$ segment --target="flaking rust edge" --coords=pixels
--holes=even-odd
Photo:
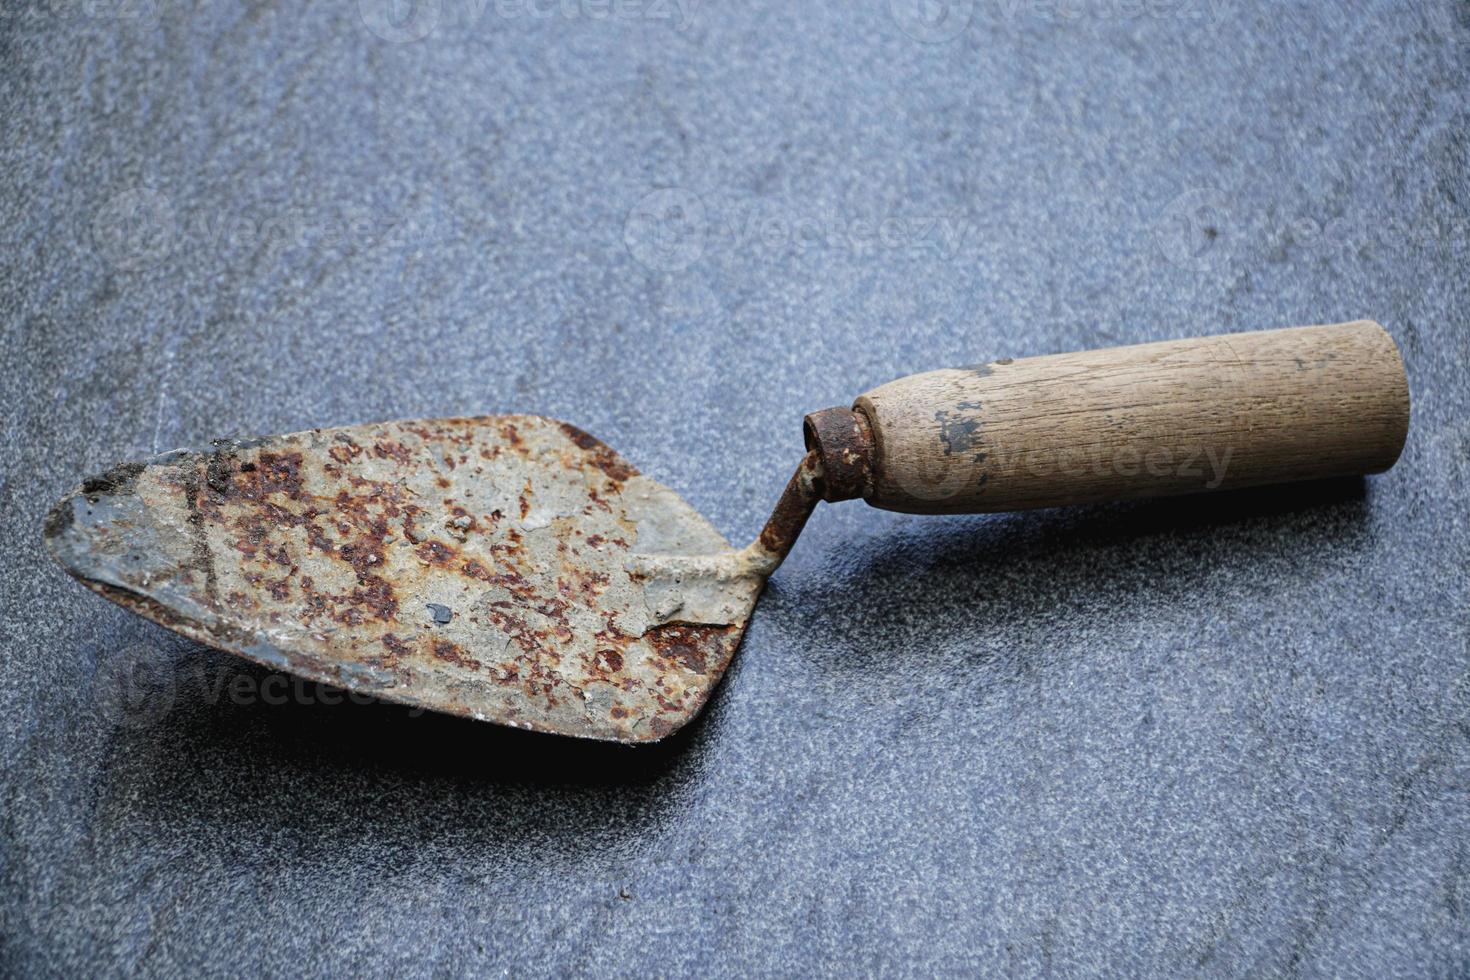
[[[546,732],[628,742],[657,741],[696,715],[729,665],[765,576],[749,572],[690,582],[649,573],[649,556],[736,555],[722,536],[675,493],[641,475],[609,446],[570,425],[538,416],[491,416],[324,429],[169,454],[93,478],[55,507],[45,526],[47,545],[65,567],[94,591],[178,633],[266,665],[390,701]]]

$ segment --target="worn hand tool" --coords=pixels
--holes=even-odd
[[[990,512],[1182,493],[1387,470],[1406,439],[1409,407],[1405,370],[1393,341],[1377,323],[1360,321],[987,363],[905,377],[805,419],[806,454],[758,539],[738,552],[689,505],[589,434],[552,418],[518,415],[399,422],[317,430],[166,454],[89,479],[53,509],[44,530],[52,555],[91,590],[185,636],[272,667],[384,699],[545,732],[628,742],[658,741],[695,716],[731,660],[763,583],[786,555],[818,500],[862,499],[879,508],[916,513]]]

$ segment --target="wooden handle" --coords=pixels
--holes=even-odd
[[[852,408],[830,409],[807,416],[807,445],[823,459],[826,500],[862,497],[879,508],[916,513],[990,512],[1175,494],[1384,471],[1396,461],[1406,438],[1409,414],[1408,384],[1397,346],[1379,324],[1368,321],[1264,331],[1013,360],[912,375],[860,395]]]

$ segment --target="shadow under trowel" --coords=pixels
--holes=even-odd
[[[489,846],[536,840],[569,853],[585,848],[605,848],[657,826],[699,769],[697,746],[705,742],[705,714],[659,743],[637,747],[534,733],[383,703],[354,703],[339,691],[313,684],[274,703],[229,693],[231,688],[261,692],[269,679],[283,677],[251,663],[177,638],[149,624],[147,642],[173,646],[170,707],[162,717],[111,729],[107,769],[115,783],[128,785],[125,808],[114,821],[144,820],[155,828],[177,818],[251,836],[266,828],[311,827],[313,849],[367,842],[384,847],[420,847],[448,834]]]
[[[1311,572],[1301,564],[1358,548],[1370,513],[1363,478],[1353,477],[1202,495],[1036,511],[953,517],[899,517],[890,531],[865,542],[828,549],[821,561],[838,565],[819,572],[810,564],[781,590],[782,604],[800,610],[801,628],[817,637],[813,650],[827,646],[847,670],[889,663],[913,653],[914,641],[1007,630],[1015,640],[1037,640],[1062,621],[1075,630],[1078,616],[1095,624],[1116,616],[1144,622],[1178,606],[1209,606],[1219,577],[1248,569],[1232,586],[1279,592]]]
[[[522,842],[578,854],[646,834],[669,817],[703,771],[727,684],[691,723],[658,744],[634,747],[531,733],[384,704],[244,703],[219,695],[218,672],[246,678],[258,691],[271,674],[263,668],[139,624],[148,642],[172,645],[171,663],[204,665],[208,684],[181,683],[168,714],[151,727],[116,731],[108,771],[129,785],[127,808],[114,819],[162,822],[177,818],[245,828],[310,826],[313,850],[369,841],[376,847],[417,848],[443,835],[485,846]],[[1209,601],[1212,578],[1225,570],[1249,566],[1254,589],[1287,590],[1301,562],[1359,545],[1368,513],[1363,480],[1349,479],[1158,501],[963,518],[898,518],[890,531],[804,557],[773,582],[755,614],[780,631],[794,633],[820,668],[855,680],[886,671],[949,636],[994,637],[1024,647],[1067,618],[1149,617],[1163,606]],[[814,523],[810,543],[818,546],[825,533]]]

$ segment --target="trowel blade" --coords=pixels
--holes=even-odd
[[[728,581],[687,598],[680,581],[654,581],[640,568],[643,555],[710,555],[730,551],[721,534],[674,492],[645,477],[599,440],[554,419],[520,415],[399,422],[312,431],[171,453],[91,478],[54,508],[44,529],[49,548],[71,574],[105,597],[180,634],[268,666],[382,699],[539,731],[623,742],[655,742],[697,714],[732,658],[761,585],[759,578]]]

